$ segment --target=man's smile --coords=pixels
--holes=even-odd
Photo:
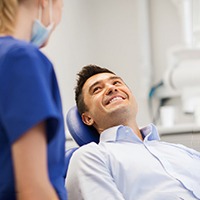
[[[116,96],[116,95],[108,99],[107,103],[106,101],[106,105],[107,105],[114,102],[123,100],[126,98],[120,95]]]

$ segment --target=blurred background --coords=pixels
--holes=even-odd
[[[56,30],[53,34],[48,46],[41,50],[49,56],[54,64],[59,83],[63,105],[63,113],[65,119],[68,110],[75,105],[74,96],[74,90],[77,74],[83,66],[90,64],[94,64],[111,69],[124,79],[134,94],[137,100],[139,108],[138,118],[137,119],[139,126],[144,126],[152,122],[158,126],[161,139],[177,143],[181,143],[194,148],[200,151],[200,51],[199,47],[200,35],[200,0],[100,0],[64,0],[63,17],[61,22]],[[69,148],[76,145],[73,141],[66,126],[66,134],[67,138],[66,147]]]

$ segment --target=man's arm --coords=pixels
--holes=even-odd
[[[70,161],[68,172],[67,171],[66,185],[68,192],[68,196],[69,200],[74,200],[72,199],[80,200],[84,199],[85,200],[100,200],[104,199],[111,200],[124,200],[124,198],[120,191],[119,191],[111,174],[105,157],[99,150],[97,144],[92,143],[78,149],[73,155]]]
[[[45,128],[45,123],[40,123],[28,131],[19,138],[12,146],[12,153],[14,165],[14,170],[15,174],[17,198],[19,200],[58,200],[57,194],[51,184],[48,177],[47,156],[47,148]]]

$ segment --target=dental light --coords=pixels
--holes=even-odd
[[[191,88],[198,86],[200,87],[200,49],[183,49],[177,51],[173,53],[170,64],[164,75],[164,84],[168,87],[173,90],[178,90],[180,91],[187,87],[193,87]]]
[[[195,107],[200,105],[200,49],[198,48],[187,48],[189,49],[183,48],[185,49],[180,49],[176,50],[171,53],[171,57],[169,60],[169,66],[164,75],[163,82],[165,89],[166,89],[171,92],[181,96],[182,104],[183,111],[186,113],[193,113],[195,109]]]

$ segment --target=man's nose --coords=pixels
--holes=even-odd
[[[118,91],[117,87],[113,85],[107,85],[106,95],[109,95],[114,93]]]

